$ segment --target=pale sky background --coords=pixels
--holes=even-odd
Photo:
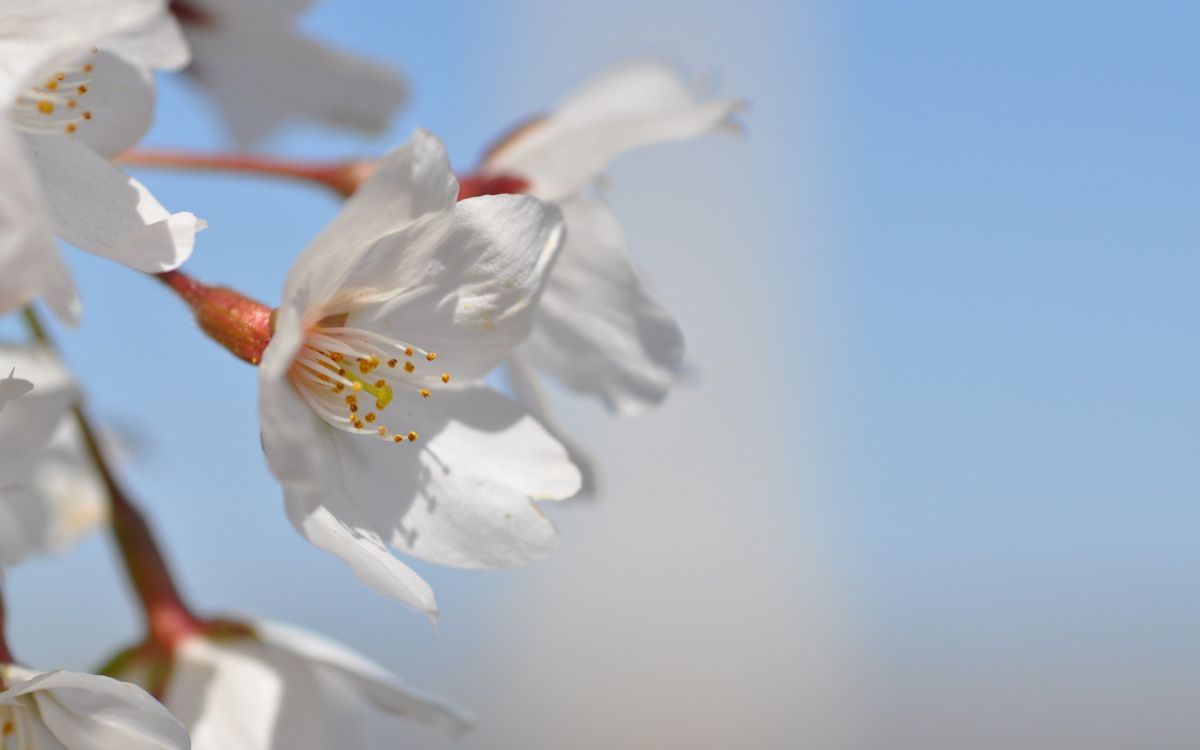
[[[71,250],[85,305],[84,328],[62,337],[100,415],[143,436],[146,455],[128,470],[197,608],[293,621],[350,643],[419,686],[457,697],[480,717],[479,730],[461,743],[444,742],[418,730],[405,735],[406,746],[486,748],[832,748],[1193,747],[1200,741],[1197,564],[1200,355],[1196,348],[1198,86],[1192,5],[1163,3],[1150,10],[1090,3],[735,3],[628,0],[593,5],[541,2],[402,4],[328,1],[306,20],[316,34],[395,64],[411,78],[415,97],[388,136],[372,142],[312,127],[292,127],[262,148],[315,158],[378,153],[422,125],[444,137],[457,166],[469,167],[495,133],[556,101],[589,76],[632,56],[659,56],[751,103],[745,138],[711,137],[630,154],[612,167],[610,200],[647,275],[686,330],[692,374],[658,412],[627,422],[563,398],[563,421],[604,463],[607,493],[599,502],[551,509],[563,535],[555,555],[531,569],[489,574],[422,567],[445,612],[437,634],[418,616],[366,589],[336,559],[312,549],[290,529],[258,446],[253,371],[201,337],[180,305],[153,281]],[[273,304],[290,260],[338,206],[312,187],[236,178],[140,172],[164,203],[210,220],[190,267],[201,279],[230,284]],[[37,666],[87,666],[137,631],[105,539],[93,539],[63,559],[30,563],[10,575],[13,648]],[[165,81],[150,145],[219,148],[224,136],[206,102],[180,81]]]

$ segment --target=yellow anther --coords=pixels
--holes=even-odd
[[[426,355],[426,359],[431,362],[435,360],[437,358],[437,354],[434,352],[428,352]]]
[[[379,389],[384,387],[386,385],[386,381],[381,379],[375,382],[375,388]]]
[[[74,99],[69,99],[67,102],[68,109],[69,108],[73,109],[77,107],[77,101]]]
[[[358,408],[359,408],[357,403],[352,403],[349,405],[349,409],[352,414],[356,412],[357,412]]]
[[[387,366],[390,368],[394,368],[397,364],[398,363],[398,359],[392,358],[394,359],[389,359],[387,362]]]
[[[352,404],[356,403],[357,399],[355,394],[348,394],[344,397],[347,404]]]
[[[386,408],[387,404],[381,400],[377,400],[376,403],[376,408],[382,410]]]
[[[405,354],[408,356],[412,356],[414,353],[414,348],[410,346],[405,348]]]
[[[393,441],[396,443],[400,443],[404,441],[404,437],[398,434],[393,436]]]
[[[420,394],[423,398],[429,398],[431,394],[429,390],[427,389],[421,389],[420,392],[419,390]]]
[[[379,426],[377,429],[378,434],[382,437],[387,435],[388,430],[386,426]]]
[[[48,100],[42,100],[37,103],[37,108],[40,113],[48,115],[54,113],[54,103]]]
[[[410,431],[407,436],[409,441],[416,442],[419,436],[416,432]]]
[[[359,381],[355,380],[352,385],[352,389],[356,392],[363,390],[363,384]]]
[[[354,427],[358,429],[364,429],[364,423],[360,419],[355,419],[353,422]]]
[[[448,383],[450,380],[450,374],[445,372],[441,374],[441,379],[443,383]]]
[[[88,63],[83,66],[82,70],[86,73],[91,73],[95,67],[90,63]]]
[[[58,80],[49,80],[45,85],[46,90],[55,91],[58,87]]]
[[[85,120],[91,120],[92,118],[92,112],[90,111],[85,111],[81,114]]]
[[[73,123],[68,123],[65,127],[65,132],[69,134],[75,133],[77,129],[76,125]]]
[[[78,94],[83,95],[88,92],[88,88],[85,84],[80,84],[77,88]]]
[[[374,412],[370,412],[365,415],[365,420],[368,422],[374,422],[376,419],[376,415]]]
[[[415,365],[410,361],[406,361],[404,365],[404,370],[410,373],[415,370]]]
[[[67,75],[63,72],[59,72],[55,74],[54,79],[56,81],[63,81]]]
[[[344,384],[340,383],[336,383],[333,387],[333,393],[341,393],[345,388]]]

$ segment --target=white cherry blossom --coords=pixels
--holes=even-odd
[[[0,679],[5,689],[0,694],[0,749],[9,750],[184,750],[191,745],[186,730],[164,707],[141,688],[106,677],[65,671],[38,672],[14,665],[0,665]]]
[[[556,530],[531,501],[568,498],[579,490],[580,476],[561,445],[518,405],[478,382],[528,334],[535,305],[563,237],[559,210],[530,196],[491,196],[456,202],[458,188],[439,140],[419,130],[409,143],[392,151],[298,259],[287,279],[272,338],[259,366],[262,440],[271,468],[283,485],[289,517],[311,542],[342,557],[369,585],[433,616],[437,610],[429,585],[387,551],[389,546],[428,562],[470,568],[494,568],[528,563],[547,554],[556,542]]]
[[[290,119],[307,119],[372,133],[383,131],[407,95],[404,79],[391,68],[333,48],[296,30],[297,17],[311,5],[311,0],[175,0],[171,5],[184,28],[195,55],[188,73],[216,100],[235,139],[243,145],[259,139]]]
[[[0,366],[5,364],[28,378],[29,388],[21,397],[11,400],[0,414],[0,566],[16,564],[32,555],[61,549],[82,530],[84,507],[95,501],[94,494],[45,492],[37,484],[39,470],[43,481],[55,481],[57,471],[47,461],[46,446],[62,423],[67,410],[80,393],[70,375],[53,354],[39,347],[0,346]]]
[[[141,183],[125,175],[107,160],[137,142],[150,125],[154,98],[152,69],[175,69],[188,61],[187,47],[164,2],[152,0],[115,0],[103,4],[81,0],[9,0],[0,7],[0,96],[0,155],[8,171],[0,203],[0,313],[42,295],[59,317],[72,322],[78,314],[78,301],[50,237],[50,230],[77,247],[151,273],[177,267],[191,253],[195,233],[205,225],[189,212],[169,214]]]
[[[395,746],[373,741],[372,732],[386,736],[407,723],[415,723],[445,734],[456,735],[471,727],[465,712],[449,702],[417,691],[362,656],[334,642],[296,628],[261,622],[252,624],[252,635],[192,636],[175,646],[170,676],[163,693],[164,704],[187,726],[196,750],[322,750],[333,747],[350,750]]]
[[[537,312],[533,331],[516,356],[528,361],[513,364],[527,372],[531,366],[551,374],[572,389],[600,397],[612,410],[632,415],[661,400],[670,387],[683,350],[683,338],[678,326],[640,279],[627,252],[624,236],[612,212],[587,190],[601,175],[611,160],[627,150],[651,144],[694,137],[714,130],[732,128],[732,118],[743,103],[732,100],[703,101],[671,68],[651,61],[622,65],[592,81],[547,116],[528,123],[503,140],[487,156],[480,171],[483,178],[507,176],[525,181],[530,194],[556,202],[563,211],[568,237]]]

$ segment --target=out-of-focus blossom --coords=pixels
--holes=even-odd
[[[311,0],[175,0],[170,4],[185,31],[195,56],[187,72],[215,98],[235,139],[243,145],[261,138],[289,119],[307,119],[372,133],[381,132],[407,96],[404,79],[392,68],[332,48],[296,31],[296,17],[311,5]]]
[[[142,684],[160,694],[165,705],[187,726],[196,750],[320,750],[333,747],[355,750],[376,747],[371,731],[384,734],[410,721],[447,734],[459,734],[471,726],[466,714],[450,702],[417,691],[357,653],[317,635],[284,625],[258,622],[252,625],[220,628],[209,634],[196,633],[177,642],[165,657],[133,650],[117,657],[109,671],[119,678],[154,681],[158,676],[168,675],[164,684]]]
[[[523,564],[547,555],[557,539],[555,529],[530,500],[557,500],[576,494],[581,479],[562,446],[518,405],[478,382],[528,334],[537,300],[563,237],[559,210],[529,196],[491,196],[456,202],[458,189],[441,142],[419,130],[410,143],[392,151],[298,259],[287,279],[272,338],[260,365],[260,410],[263,444],[272,469],[283,485],[290,519],[311,542],[342,557],[371,586],[433,616],[437,611],[427,583],[389,553],[388,545],[425,561],[460,567],[493,568]]]
[[[734,100],[703,101],[669,66],[641,61],[619,67],[590,82],[548,116],[531,121],[503,139],[487,154],[472,187],[482,192],[526,192],[558,203],[563,212],[568,237],[538,310],[530,338],[516,354],[576,391],[598,395],[614,412],[633,414],[661,400],[669,389],[684,346],[679,327],[642,282],[632,264],[620,226],[608,207],[587,191],[615,156],[636,147],[692,137],[732,126],[732,117],[743,104]]]
[[[33,386],[28,380],[15,377],[15,364],[10,371],[9,376],[0,381],[0,411],[2,411],[6,403],[22,396],[32,390]]]
[[[180,68],[188,59],[186,43],[161,0],[114,0],[102,4],[80,0],[8,0],[0,9],[0,102],[5,102],[0,130],[0,156],[7,170],[0,206],[0,313],[41,295],[63,320],[75,320],[79,304],[48,230],[82,249],[151,273],[177,267],[189,255],[202,222],[188,212],[169,214],[146,188],[114,167],[108,159],[136,143],[151,124],[154,96],[152,69]]]
[[[0,748],[26,750],[179,750],[191,747],[186,729],[159,703],[141,688],[106,677],[64,671],[36,672],[12,664],[0,665],[0,681],[6,689],[0,693]]]
[[[45,449],[56,429],[70,429],[61,427],[66,411],[79,394],[77,386],[53,354],[39,347],[24,348],[0,346],[0,363],[8,363],[28,378],[33,387],[27,394],[10,402],[0,415],[0,565],[16,564],[31,555],[61,549],[95,521],[84,518],[96,514],[86,508],[96,501],[95,493],[47,492],[46,488],[71,475],[69,470],[53,467]],[[50,484],[39,486],[39,479]]]

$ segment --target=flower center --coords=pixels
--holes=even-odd
[[[368,331],[351,327],[319,325],[310,330],[289,372],[290,379],[309,407],[328,424],[343,431],[359,434],[369,434],[397,443],[419,440],[416,431],[392,430],[382,422],[387,409],[397,397],[403,398],[411,394],[426,398],[431,396],[430,385],[449,383],[450,373],[436,373],[430,365],[437,357],[436,353]]]
[[[80,125],[93,119],[93,113],[85,108],[84,99],[88,92],[94,65],[89,59],[76,66],[62,69],[54,72],[18,96],[12,111],[12,118],[16,127],[26,132],[37,134],[66,133],[74,134]],[[96,54],[99,50],[93,46],[91,54]]]

